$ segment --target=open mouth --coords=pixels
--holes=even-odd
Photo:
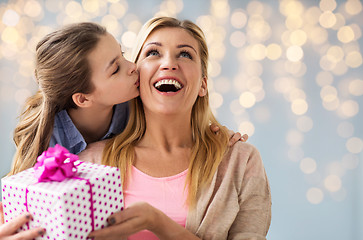
[[[182,84],[177,81],[173,79],[163,79],[165,80],[161,80],[155,83],[154,86],[158,91],[163,92],[176,92],[183,88]]]

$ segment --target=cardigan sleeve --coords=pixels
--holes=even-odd
[[[242,176],[240,184],[240,188],[238,194],[239,211],[228,233],[228,239],[236,239],[243,240],[248,239],[253,240],[265,240],[271,221],[271,193],[269,184],[262,160],[259,153],[255,147],[251,146],[251,151],[248,158],[243,175],[237,171],[236,176]]]
[[[215,175],[211,184],[201,192],[195,208],[190,209],[187,218],[186,228],[199,237],[204,240],[219,240],[223,239],[244,240],[258,240],[265,239],[270,224],[271,216],[271,197],[269,185],[261,158],[256,148],[252,145],[248,143],[237,142],[226,154]]]

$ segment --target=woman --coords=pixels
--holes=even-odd
[[[261,158],[257,150],[251,145],[239,142],[228,148],[228,133],[222,128],[217,136],[208,131],[210,121],[217,122],[209,109],[207,82],[208,51],[202,30],[190,21],[179,21],[173,18],[163,17],[152,19],[145,24],[138,35],[134,57],[140,76],[140,96],[132,101],[130,120],[124,132],[113,139],[91,145],[80,155],[80,159],[119,167],[123,178],[125,202],[126,209],[109,217],[110,227],[93,232],[88,236],[97,239],[118,239],[124,237],[131,239],[264,239],[269,227],[271,215],[271,200],[270,189]]]

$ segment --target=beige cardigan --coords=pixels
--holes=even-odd
[[[241,239],[260,240],[265,239],[270,225],[271,217],[271,194],[269,184],[260,155],[256,148],[249,143],[237,142],[227,153],[220,165],[209,187],[203,190],[197,202],[197,207],[189,212],[187,219],[186,228],[204,240]]]
[[[250,144],[239,141],[231,147],[225,156],[213,178],[211,185],[202,191],[197,202],[196,208],[191,209],[188,214],[187,219],[186,228],[193,233],[202,239],[207,240],[239,239],[260,240],[265,239],[271,220],[271,197],[269,184],[260,155],[256,148]],[[100,163],[104,146],[104,141],[89,145],[88,150],[80,154],[80,160]]]

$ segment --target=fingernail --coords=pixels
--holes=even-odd
[[[108,219],[108,223],[111,225],[115,224],[116,221],[115,218],[112,217]]]
[[[28,220],[30,220],[32,217],[30,213],[29,213],[27,214],[26,214],[25,218]]]
[[[39,235],[43,235],[45,233],[45,229],[41,229],[43,230],[39,230],[38,233]]]
[[[92,233],[88,235],[86,239],[88,240],[89,238],[90,240],[94,239],[94,236],[90,236],[92,235]]]

